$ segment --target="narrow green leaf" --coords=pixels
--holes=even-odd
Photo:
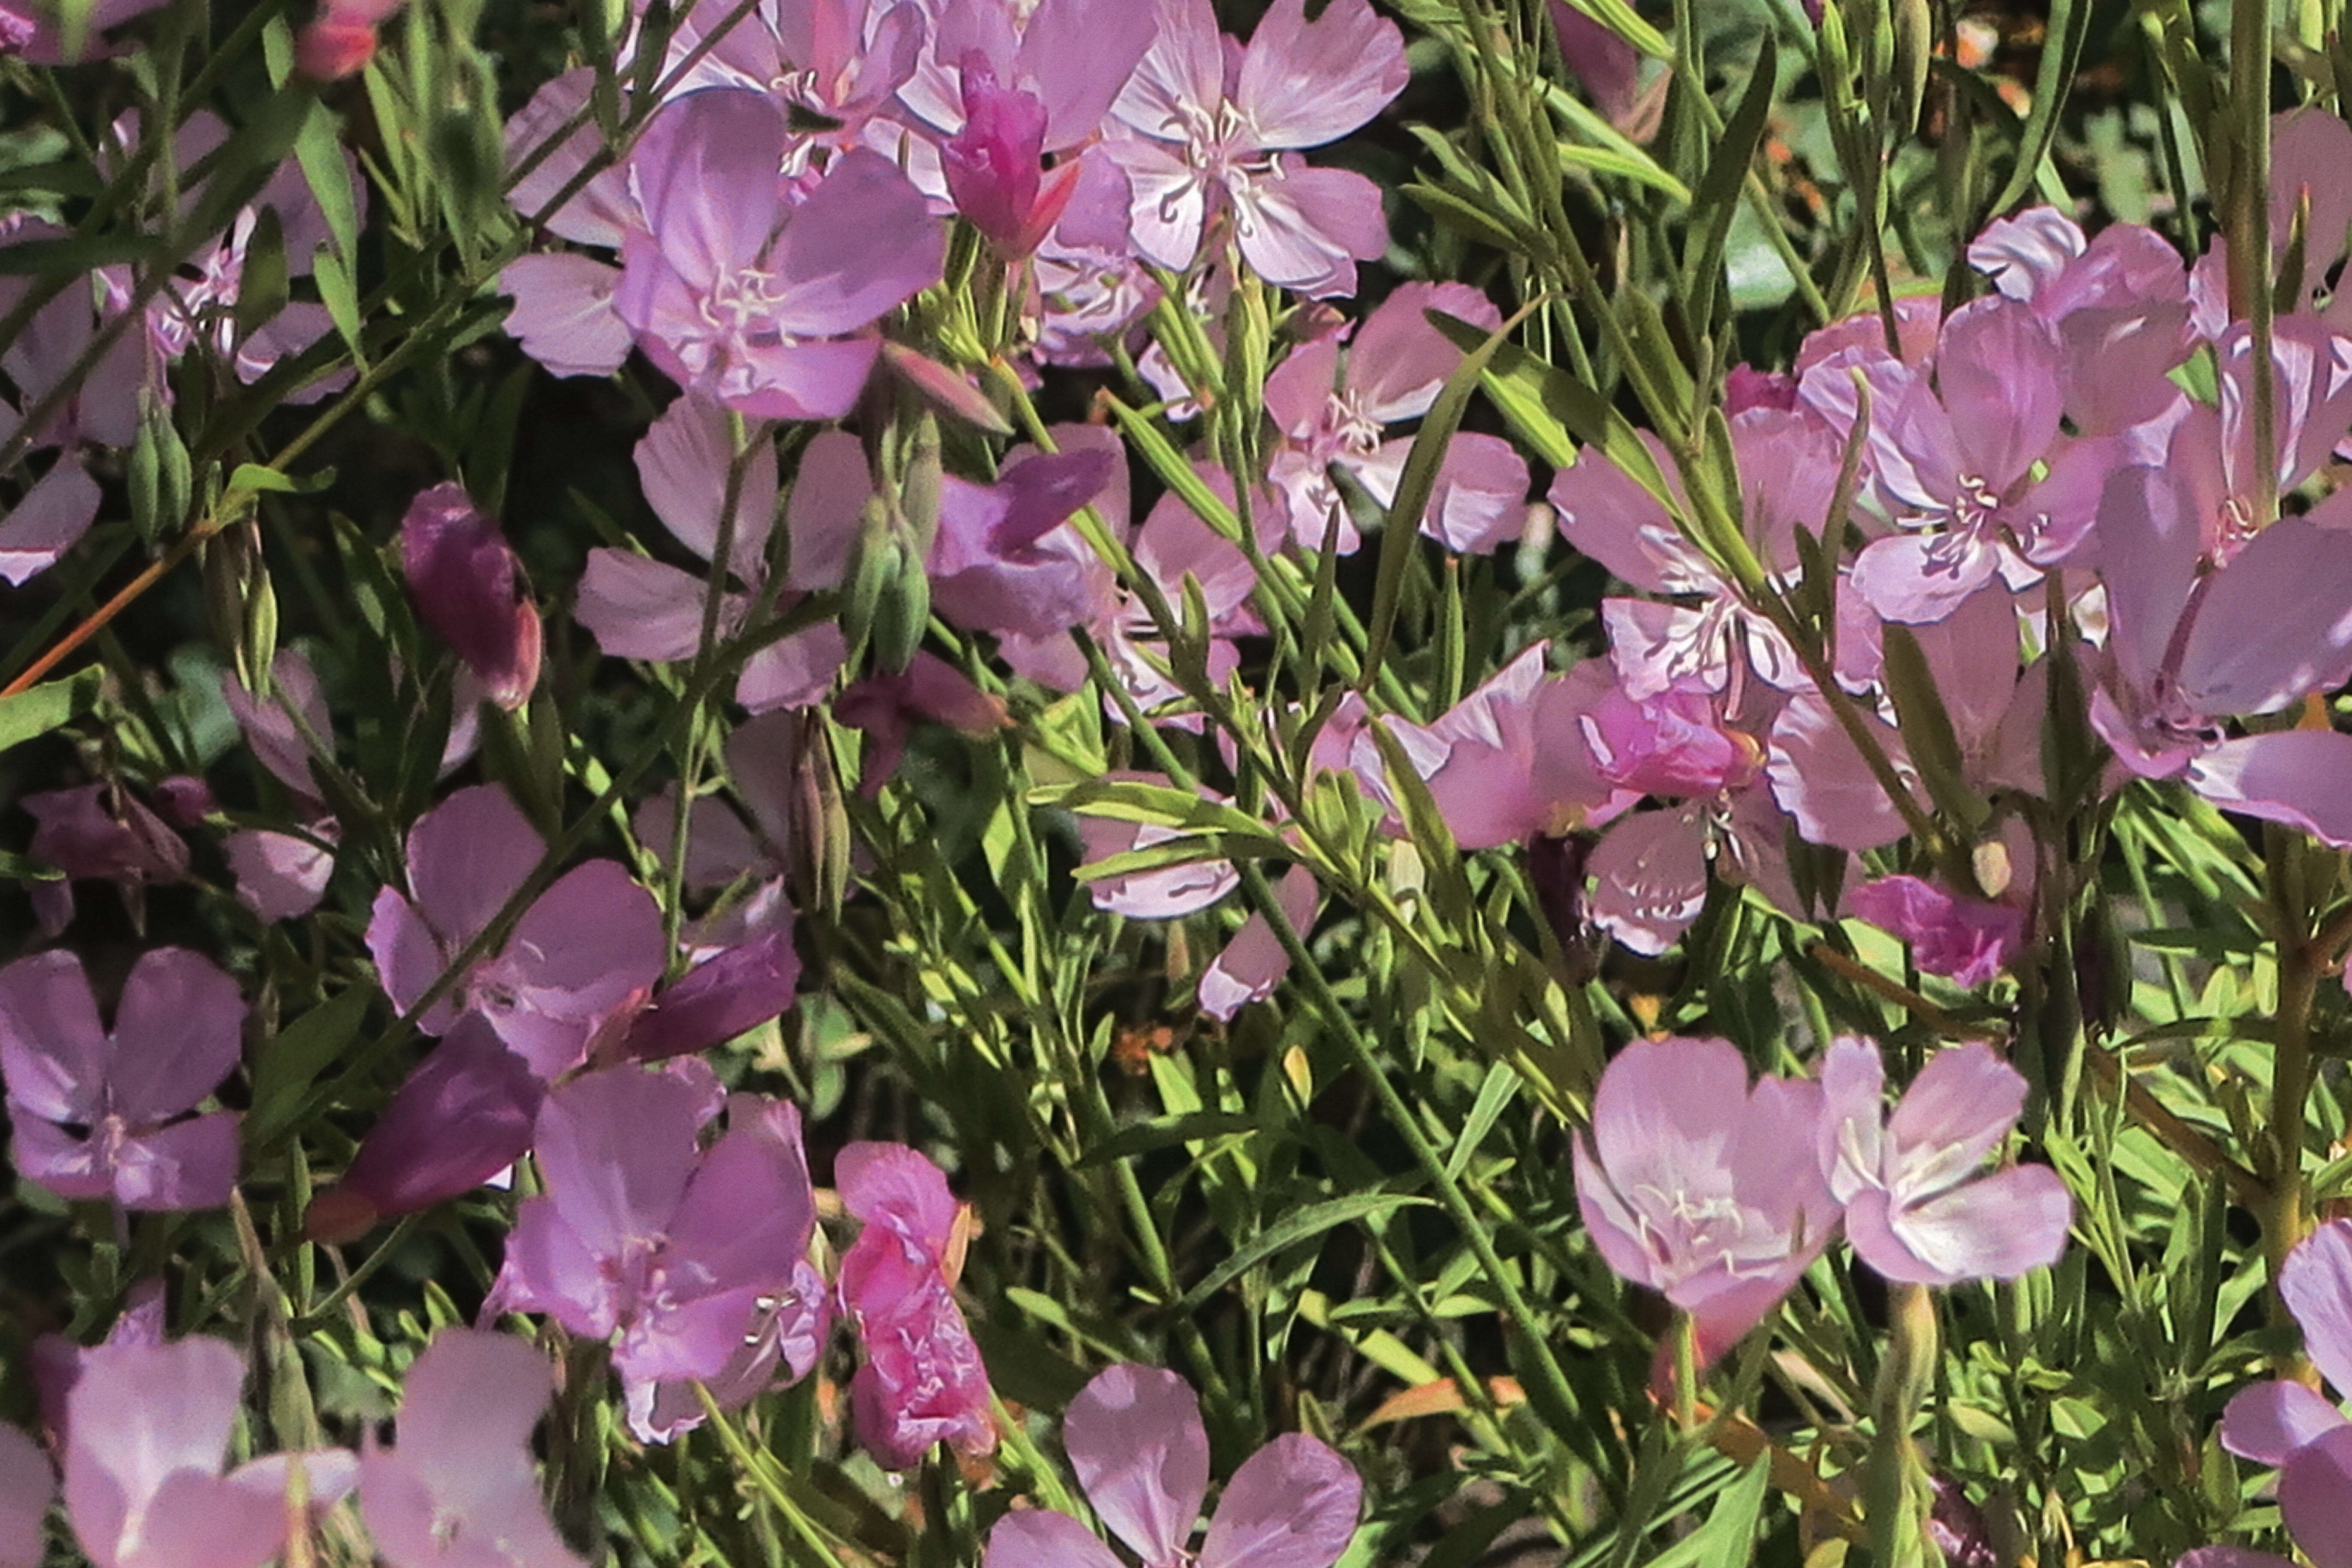
[[[1529,302],[1470,349],[1443,385],[1415,435],[1386,516],[1359,689],[1368,689],[1382,665],[1401,605],[1403,575],[1447,450],[1484,372],[1511,331],[1544,301],[1541,297]]]
[[[1129,1126],[1087,1150],[1074,1168],[1085,1169],[1185,1143],[1255,1131],[1258,1124],[1255,1116],[1235,1112],[1202,1110],[1181,1115],[1159,1118]]]
[[[94,710],[103,679],[103,671],[96,665],[64,679],[37,685],[0,700],[0,752],[47,733]]]
[[[1404,1193],[1352,1194],[1314,1204],[1290,1213],[1287,1218],[1253,1237],[1196,1284],[1173,1308],[1174,1315],[1181,1319],[1199,1310],[1208,1300],[1247,1270],[1289,1248],[1337,1226],[1384,1215],[1402,1206],[1433,1206],[1429,1199]]]
[[[371,986],[353,984],[308,1012],[259,1046],[252,1062],[253,1100],[243,1124],[247,1146],[260,1147],[289,1129],[287,1124],[317,1079],[352,1047],[376,994]]]

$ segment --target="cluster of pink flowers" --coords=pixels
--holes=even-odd
[[[37,1568],[59,1470],[66,1520],[96,1568],[257,1568],[287,1553],[290,1535],[316,1531],[330,1510],[355,1491],[371,1539],[390,1568],[429,1568],[460,1559],[531,1568],[584,1568],[584,1560],[565,1547],[545,1513],[530,1438],[553,1389],[552,1371],[541,1351],[513,1337],[457,1328],[443,1330],[408,1368],[394,1446],[270,1454],[222,1472],[243,1400],[245,1358],[224,1340],[162,1338],[159,1297],[126,1314],[108,1343],[52,1357],[43,1392],[58,1459],[16,1428],[0,1426],[0,1566]]]
[[[1980,1043],[1949,1047],[1931,1057],[1890,1114],[1884,1105],[1884,1067],[1876,1047],[1852,1037],[1832,1042],[1816,1081],[1768,1077],[1752,1085],[1738,1049],[1723,1040],[1670,1038],[1631,1043],[1607,1067],[1594,1097],[1591,1131],[1574,1149],[1579,1206],[1601,1256],[1624,1279],[1660,1292],[1690,1317],[1704,1365],[1763,1321],[1843,1228],[1861,1260],[1893,1282],[1944,1287],[1972,1279],[2011,1279],[2057,1260],[2072,1218],[2072,1200],[2055,1172],[2018,1164],[1987,1174],[1980,1168],[2013,1128],[2025,1100],[2025,1080]]]

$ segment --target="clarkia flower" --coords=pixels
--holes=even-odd
[[[1210,1475],[1209,1446],[1194,1393],[1181,1377],[1165,1370],[1122,1363],[1100,1372],[1073,1401],[1065,1417],[1064,1438],[1070,1463],[1098,1518],[1150,1568],[1328,1568],[1345,1552],[1355,1532],[1363,1487],[1352,1466],[1327,1445],[1299,1433],[1278,1436],[1243,1463],[1226,1485],[1197,1552],[1191,1549],[1192,1528],[1205,1503]],[[1119,1559],[1076,1518],[1047,1510],[1017,1510],[1003,1515],[989,1534],[982,1568],[1118,1568]]]
[[[375,1547],[391,1568],[585,1568],[584,1561],[564,1546],[546,1515],[529,1440],[554,1387],[546,1356],[522,1339],[452,1326],[440,1331],[407,1371],[393,1448],[371,1450],[361,1461],[359,1486],[362,1512]]]
[[[1738,1049],[1725,1040],[1678,1037],[1632,1043],[1610,1061],[1596,1089],[1591,1134],[1576,1139],[1573,1151],[1579,1206],[1601,1258],[1624,1279],[1660,1292],[1692,1317],[1701,1364],[1713,1361],[1764,1320],[1834,1235],[1839,1205],[1813,1156],[1813,1130],[1823,1123],[1823,1092],[1818,1084],[1769,1078],[1752,1086]]]
[[[2013,906],[1956,895],[1932,881],[1899,874],[1869,882],[1848,894],[1848,906],[1854,914],[1911,943],[1914,960],[1924,972],[1947,977],[1962,986],[1973,988],[1990,982],[2025,947],[2025,911]]]
[[[107,1344],[88,1351],[70,1394],[63,1468],[65,1504],[77,1538],[97,1568],[257,1568],[284,1550],[289,1530],[289,1488],[297,1464],[311,1507],[323,1510],[350,1490],[358,1475],[354,1457],[339,1449],[269,1456],[222,1475],[245,1378],[244,1358],[224,1341],[194,1338],[163,1344]]]
[[[1105,143],[1131,180],[1133,241],[1142,257],[1179,271],[1194,264],[1210,219],[1229,210],[1241,256],[1265,281],[1318,298],[1354,293],[1357,261],[1379,258],[1388,243],[1378,188],[1360,174],[1309,165],[1293,151],[1332,142],[1363,125],[1402,89],[1409,77],[1401,33],[1363,0],[1336,0],[1310,23],[1303,0],[1277,0],[1262,16],[1248,46],[1231,50],[1208,0],[1158,0],[1159,34],[1112,110],[1130,133]]]
[[[1889,1117],[1883,1104],[1885,1071],[1876,1046],[1846,1037],[1832,1043],[1821,1068],[1825,1105],[1817,1137],[1821,1175],[1844,1207],[1847,1233],[1864,1261],[1891,1281],[1942,1287],[1969,1279],[2011,1279],[2058,1259],[2072,1216],[2071,1196],[2054,1171],[2027,1164],[1982,1174],[1984,1159],[2007,1137],[2023,1106],[2025,1080],[1981,1042],[1945,1047],[1928,1061]]]
[[[879,351],[875,321],[940,277],[944,232],[906,175],[881,155],[857,148],[838,155],[813,188],[796,199],[780,172],[790,142],[783,114],[765,95],[718,89],[688,95],[656,112],[631,161],[646,227],[627,233],[613,306],[649,358],[683,387],[745,415],[773,418],[831,419],[849,412]]]
[[[45,1554],[44,1521],[58,1487],[47,1458],[32,1438],[13,1426],[0,1426],[0,1568],[41,1568]]]
[[[166,947],[143,954],[126,981],[112,1032],[104,1029],[80,958],[61,950],[37,954],[0,970],[0,1070],[5,1072],[16,1166],[25,1176],[68,1198],[110,1197],[127,1210],[209,1209],[227,1203],[236,1184],[239,1157],[236,1113],[187,1114],[238,1066],[246,1008],[236,983],[199,953]]]
[[[62,881],[34,883],[31,897],[45,932],[54,936],[71,922],[75,910],[72,880],[104,879],[115,882],[128,899],[136,900],[147,884],[177,881],[189,868],[189,849],[184,840],[121,783],[104,783],[26,795],[19,802],[37,823],[28,847],[31,856],[64,873]]]
[[[1268,459],[1268,479],[1286,502],[1291,539],[1305,551],[1319,551],[1328,531],[1341,552],[1352,552],[1360,542],[1328,469],[1335,464],[1349,470],[1381,505],[1392,503],[1412,442],[1407,437],[1383,440],[1387,426],[1425,416],[1463,353],[1429,324],[1424,312],[1433,310],[1489,331],[1500,324],[1500,313],[1484,295],[1464,284],[1404,284],[1364,319],[1341,362],[1340,333],[1328,333],[1297,347],[1266,378],[1265,401],[1283,441]],[[1524,461],[1500,437],[1462,432],[1450,443],[1419,528],[1457,552],[1488,553],[1517,534],[1524,519],[1528,476]]]
[[[2219,1435],[2231,1453],[2280,1468],[2278,1493],[2281,1513],[2297,1542],[2319,1568],[2352,1568],[2352,1423],[2320,1394],[2294,1381],[2278,1380],[2246,1389],[2231,1399]],[[2352,1387],[2352,1220],[2336,1219],[2320,1226],[2288,1254],[2276,1281],[2281,1297],[2302,1329],[2310,1359],[2340,1396]]]
[[[632,1428],[642,1440],[667,1441],[703,1419],[688,1384],[699,1380],[728,1407],[810,1371],[823,1340],[826,1304],[823,1281],[807,1258],[816,1222],[795,1107],[746,1094],[727,1100],[728,1131],[706,1150],[697,1135],[718,1108],[715,1079],[697,1062],[663,1071],[625,1067],[586,1074],[551,1091],[537,1121],[536,1154],[547,1192],[523,1203],[492,1298],[500,1309],[546,1312],[579,1334],[615,1340],[612,1363],[622,1378]]]
[[[641,1004],[661,975],[665,949],[660,915],[652,899],[616,861],[599,859],[576,868],[556,881],[524,911],[503,949],[477,962],[418,1021],[425,1033],[444,1034],[467,1008],[484,1013],[499,1037],[543,1079],[551,1079],[581,1060],[602,1028]],[[404,1011],[420,1001],[457,952],[477,938],[539,863],[545,847],[530,823],[500,788],[483,784],[458,791],[417,821],[407,839],[408,897],[386,887],[375,900],[366,942],[388,996]]]
[[[959,1208],[939,1167],[917,1151],[898,1145],[861,1142],[845,1147],[837,1158],[835,1183],[845,1208],[865,1226],[841,1261],[838,1281],[840,1305],[856,1327],[865,1358],[851,1384],[853,1419],[859,1440],[886,1469],[910,1469],[942,1440],[966,1457],[985,1457],[996,1445],[987,1373],[951,1286],[961,1255],[957,1239]]]

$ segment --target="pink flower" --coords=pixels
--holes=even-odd
[[[28,848],[32,857],[64,873],[64,881],[34,883],[32,898],[45,931],[54,936],[71,922],[75,908],[71,881],[99,878],[115,882],[131,898],[148,884],[176,881],[189,870],[189,852],[185,841],[122,784],[111,782],[26,795],[19,802],[37,823]]]
[[[1190,1550],[1192,1528],[1205,1502],[1210,1473],[1209,1447],[1194,1393],[1181,1377],[1165,1370],[1120,1363],[1099,1373],[1074,1400],[1065,1417],[1065,1447],[1097,1516],[1150,1568],[1328,1568],[1345,1552],[1355,1532],[1363,1488],[1352,1467],[1327,1445],[1299,1433],[1279,1436],[1244,1461],[1226,1485],[1197,1553]],[[1004,1515],[990,1532],[982,1568],[1117,1568],[1119,1560],[1076,1519],[1045,1510],[1016,1510]]]
[[[579,1063],[600,1030],[643,1002],[661,974],[666,949],[659,913],[651,898],[616,861],[593,860],[562,876],[524,911],[503,949],[476,962],[418,1021],[425,1033],[444,1034],[464,1009],[481,1011],[503,1040],[546,1079]],[[411,898],[387,887],[376,897],[366,941],[387,994],[403,1011],[413,1007],[537,867],[545,848],[535,829],[500,788],[483,784],[458,791],[417,821],[408,837],[406,862]]]
[[[1890,1280],[1941,1287],[1973,1279],[2011,1279],[2058,1259],[2072,1215],[2071,1197],[2057,1173],[2042,1166],[2014,1166],[1982,1175],[1981,1163],[2012,1129],[2025,1099],[2025,1080],[1981,1042],[1947,1047],[1929,1059],[1889,1117],[1883,1105],[1884,1069],[1876,1046],[1845,1037],[1832,1043],[1822,1065],[1822,1088],[1827,1104],[1816,1135],[1821,1173],[1844,1208],[1847,1232],[1863,1260]]]
[[[1160,31],[1112,111],[1132,133],[1105,144],[1132,181],[1133,244],[1149,261],[1180,271],[1194,264],[1210,218],[1229,210],[1242,257],[1266,281],[1318,298],[1354,293],[1357,261],[1379,258],[1388,243],[1378,188],[1360,174],[1309,165],[1293,151],[1329,142],[1360,128],[1402,90],[1409,76],[1400,31],[1363,0],[1336,0],[1310,23],[1303,0],[1278,0],[1264,14],[1248,46],[1230,53],[1208,0],[1158,0]]]
[[[2089,720],[2125,769],[2146,778],[2184,777],[2191,789],[2219,806],[2302,828],[2335,847],[2352,845],[2352,737],[2328,730],[2285,730],[2224,739],[2221,721],[2230,716],[2282,712],[2311,691],[2332,689],[2352,674],[2352,509],[2331,500],[2307,516],[2281,518],[2263,528],[2216,568],[2209,568],[2210,543],[2177,473],[2137,466],[2114,474],[2099,505],[2100,574],[2108,593],[2110,673],[2092,696]]]
[[[240,1352],[219,1340],[194,1338],[162,1344],[107,1344],[87,1351],[70,1395],[64,1461],[64,1501],[77,1538],[97,1568],[257,1568],[283,1550],[289,1532],[288,1492],[293,1467],[301,1466],[310,1503],[322,1510],[348,1492],[357,1477],[353,1457],[339,1450],[271,1456],[221,1474],[238,1410],[246,1367]]]
[[[541,624],[518,560],[493,521],[481,512],[460,485],[446,482],[418,494],[402,521],[402,553],[407,584],[421,616],[477,676],[489,700],[509,712],[524,705],[537,681],[541,654]]]
[[[2256,1385],[2233,1396],[2225,1411],[2220,1437],[2231,1453],[2281,1468],[2278,1489],[2281,1512],[2297,1542],[2319,1568],[2352,1568],[2352,1423],[2321,1394],[2298,1383],[2282,1380]],[[2338,1219],[2320,1226],[2292,1251],[2278,1273],[2280,1295],[2302,1329],[2310,1358],[2340,1395],[2352,1388],[2352,1221]]]
[[[975,1458],[992,1452],[997,1443],[986,1370],[952,1289],[949,1263],[959,1211],[940,1168],[917,1151],[898,1145],[861,1142],[845,1147],[837,1158],[835,1183],[845,1205],[865,1226],[840,1262],[838,1299],[856,1328],[866,1358],[852,1382],[852,1415],[860,1441],[886,1469],[911,1469],[940,1441]]]
[[[1323,335],[1294,350],[1266,379],[1265,402],[1284,441],[1269,459],[1269,478],[1287,503],[1291,538],[1303,549],[1318,552],[1336,521],[1336,549],[1350,552],[1360,543],[1328,470],[1335,463],[1348,469],[1382,506],[1392,503],[1412,441],[1408,437],[1383,440],[1386,426],[1424,416],[1463,355],[1424,317],[1433,309],[1491,331],[1501,316],[1486,297],[1462,284],[1404,284],[1363,320],[1341,368],[1339,333]],[[1529,478],[1524,461],[1499,437],[1465,432],[1450,445],[1420,529],[1451,548],[1466,552],[1490,552],[1518,533]]]
[[[644,1440],[667,1441],[703,1419],[688,1384],[705,1382],[723,1405],[737,1405],[811,1369],[823,1339],[826,1300],[822,1279],[806,1258],[816,1220],[795,1107],[747,1094],[727,1100],[729,1131],[706,1150],[698,1132],[717,1109],[715,1079],[698,1063],[664,1071],[623,1067],[588,1074],[551,1090],[537,1121],[536,1155],[547,1192],[522,1204],[492,1298],[499,1309],[545,1312],[583,1336],[616,1339],[612,1363],[622,1377],[632,1429]]]
[[[1812,1130],[1822,1123],[1823,1098],[1819,1085],[1769,1078],[1751,1087],[1739,1050],[1725,1040],[1676,1037],[1632,1043],[1611,1060],[1595,1092],[1591,1133],[1576,1141],[1573,1152],[1580,1212],[1603,1259],[1622,1278],[1662,1293],[1694,1320],[1702,1364],[1713,1361],[1766,1318],[1835,1233],[1839,1205],[1814,1160]]]
[[[694,658],[701,645],[709,572],[689,572],[635,552],[604,546],[589,552],[575,613],[608,656],[674,663]],[[647,502],[676,542],[707,563],[717,550],[735,450],[729,414],[716,403],[691,395],[674,401],[635,448],[635,461]],[[804,450],[786,516],[793,544],[786,582],[795,591],[837,586],[856,534],[856,502],[850,503],[845,525],[828,534],[809,520],[812,511],[830,521],[828,501],[841,481],[835,477],[852,461],[858,482],[866,482],[863,455],[855,435],[831,429],[815,436]],[[769,575],[766,557],[780,491],[774,447],[764,441],[751,452],[736,480],[731,541],[714,634],[724,639],[739,634]],[[829,689],[847,651],[837,626],[828,620],[763,647],[749,658],[737,684],[737,700],[755,712],[813,704]]]
[[[529,1440],[553,1389],[545,1356],[530,1343],[513,1337],[455,1327],[443,1329],[407,1371],[394,1449],[370,1451],[361,1462],[361,1503],[373,1544],[391,1568],[585,1568],[584,1561],[565,1547],[546,1516]]]
[[[142,955],[124,987],[113,1032],[104,1031],[80,959],[64,951],[37,954],[0,970],[0,1071],[5,1071],[17,1167],[25,1175],[65,1197],[113,1199],[126,1209],[169,1210],[216,1207],[229,1201],[238,1169],[237,1116],[230,1111],[187,1115],[239,1065],[245,1007],[237,984],[205,958],[187,950],[163,947]]]
[[[47,1458],[34,1440],[14,1426],[0,1426],[0,1568],[40,1568],[45,1555],[44,1521],[58,1487]]]
[[[630,162],[647,226],[626,234],[613,306],[652,361],[683,387],[740,413],[768,418],[831,419],[848,413],[879,350],[876,321],[940,279],[944,243],[942,227],[904,174],[882,156],[858,148],[838,155],[812,190],[796,200],[779,173],[789,140],[783,115],[765,95],[716,89],[675,100],[655,115]]]

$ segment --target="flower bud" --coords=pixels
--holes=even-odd
[[[443,483],[418,495],[402,521],[402,548],[404,574],[418,614],[480,679],[490,700],[509,712],[521,708],[537,682],[541,652],[541,623],[518,560],[492,521],[479,511],[461,486]]]

